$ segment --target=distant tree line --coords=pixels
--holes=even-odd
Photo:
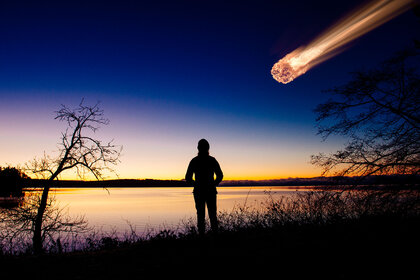
[[[293,187],[304,186],[308,187],[345,186],[352,186],[358,184],[362,184],[365,186],[374,186],[398,188],[411,188],[420,184],[420,175],[411,175],[397,174],[395,175],[375,175],[363,177],[353,176],[339,177],[335,176],[327,177],[299,178],[276,179],[268,180],[226,180],[221,183],[219,187],[252,186],[276,186]],[[169,180],[147,179],[117,179],[113,180],[90,181],[74,180],[58,180],[54,182],[54,188],[126,188],[159,187],[190,187],[184,180]],[[45,185],[45,180],[41,179],[33,179],[24,186],[31,188],[36,188]]]
[[[24,187],[30,179],[27,175],[20,170],[14,167],[0,167],[0,196],[4,197],[5,196],[21,196],[23,193],[23,189]]]

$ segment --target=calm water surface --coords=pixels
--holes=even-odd
[[[195,217],[195,211],[192,188],[171,188],[111,188],[107,189],[97,188],[65,188],[52,190],[51,194],[56,200],[59,207],[65,207],[71,216],[84,216],[90,226],[102,231],[115,231],[119,233],[129,232],[131,226],[138,232],[144,232],[152,229],[156,230],[175,227],[181,223]],[[218,211],[229,211],[238,206],[258,206],[269,198],[268,192],[274,197],[289,195],[298,191],[308,190],[301,188],[275,187],[262,187],[218,187]]]

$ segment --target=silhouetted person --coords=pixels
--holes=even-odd
[[[215,158],[209,155],[209,144],[207,140],[201,139],[198,143],[198,156],[194,157],[189,164],[185,178],[187,183],[195,188],[193,189],[196,211],[197,209],[197,223],[198,231],[201,236],[205,231],[205,206],[207,206],[212,231],[217,232],[218,228],[217,213],[217,192],[216,188],[223,178],[223,174],[219,164]],[[213,178],[215,174],[217,178]],[[195,175],[193,180],[193,174]]]

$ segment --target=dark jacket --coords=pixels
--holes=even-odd
[[[185,177],[187,184],[194,186],[194,193],[199,192],[216,192],[216,186],[222,181],[223,177],[223,173],[218,162],[214,157],[207,155],[198,155],[191,160],[188,167],[187,172]],[[193,180],[193,174],[195,174],[195,178]],[[214,178],[214,174],[216,174],[216,178]]]

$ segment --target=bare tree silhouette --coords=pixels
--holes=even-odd
[[[418,70],[419,60],[419,54],[418,49],[408,49],[398,53],[393,57],[383,63],[376,69],[353,73],[353,79],[343,86],[336,87],[328,91],[336,97],[316,107],[318,132],[325,140],[331,135],[340,135],[348,137],[349,141],[343,149],[331,154],[320,154],[311,156],[311,162],[323,168],[323,175],[334,173],[334,175],[357,175],[361,176],[385,174],[418,174],[420,165],[420,82]]]
[[[104,144],[99,140],[94,138],[94,133],[99,129],[101,125],[109,125],[109,120],[104,117],[103,110],[99,108],[99,103],[93,106],[84,106],[83,99],[77,108],[71,109],[64,105],[56,113],[55,119],[66,122],[67,126],[66,131],[62,133],[58,156],[52,157],[45,155],[40,159],[35,159],[26,164],[26,170],[34,174],[39,178],[45,179],[41,198],[36,218],[34,222],[33,248],[35,253],[41,253],[43,249],[42,246],[42,223],[45,210],[47,206],[48,194],[54,180],[64,171],[72,169],[76,171],[78,176],[83,179],[86,173],[93,174],[96,179],[103,179],[103,171],[113,171],[111,165],[118,164],[121,149],[111,141]]]
[[[3,252],[7,252],[11,254],[25,252],[30,248],[30,238],[34,236],[34,226],[36,222],[42,197],[35,192],[28,192],[23,198],[18,205],[13,205],[13,207],[0,207],[0,247]],[[66,246],[71,245],[72,238],[90,230],[87,222],[83,216],[70,216],[68,213],[68,208],[59,206],[54,196],[49,195],[42,218],[41,239],[43,247],[47,244],[53,249],[59,252],[64,251]]]

